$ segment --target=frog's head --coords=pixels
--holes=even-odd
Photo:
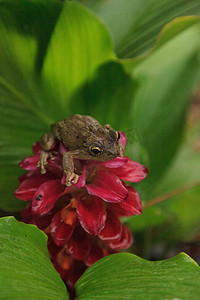
[[[90,139],[88,150],[89,150],[90,158],[91,159],[99,161],[106,161],[111,160],[117,157],[118,156],[123,156],[123,147],[121,143],[119,141],[120,137],[120,133],[119,132],[112,129],[101,131],[92,139]]]

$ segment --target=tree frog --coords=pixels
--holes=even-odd
[[[73,159],[105,161],[112,160],[118,156],[123,157],[124,148],[123,145],[119,142],[120,136],[119,132],[114,130],[109,124],[102,127],[98,121],[91,116],[85,115],[74,114],[63,120],[52,124],[50,132],[42,135],[40,142],[42,149],[40,159],[37,166],[42,168],[40,169],[42,174],[46,173],[45,166],[47,163],[47,159],[52,156],[52,151],[58,141],[61,141],[69,151],[63,154],[63,168],[66,175],[66,185],[69,186],[73,183],[76,184],[80,175],[75,173]]]

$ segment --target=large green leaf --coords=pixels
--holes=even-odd
[[[199,138],[199,133],[200,123],[198,128],[194,128],[187,130],[185,135],[188,136],[185,140],[183,144],[177,153],[175,158],[172,163],[170,167],[165,174],[154,190],[152,191],[151,196],[153,198],[160,196],[169,195],[167,194],[172,193],[175,195],[183,190],[191,189],[195,185],[200,185],[200,159],[199,150],[195,149],[195,145]]]
[[[198,122],[195,126],[189,127],[187,131],[185,143],[177,154],[176,159],[171,166],[155,189],[152,194],[153,197],[151,202],[147,203],[147,205],[154,201],[168,200],[157,205],[159,209],[161,209],[163,213],[167,211],[171,213],[171,217],[168,221],[168,225],[159,238],[164,240],[167,237],[175,242],[180,241],[188,241],[195,237],[199,233],[200,227],[200,222],[199,218],[200,212],[199,203],[200,181],[200,157],[198,149],[196,145],[199,139],[199,128],[200,123]]]
[[[13,38],[17,41],[11,41],[15,43],[15,50],[19,47],[17,52],[15,51],[14,56],[9,58],[15,60],[16,55],[19,60],[22,65],[24,70],[28,64],[30,68],[31,67],[35,66],[38,71],[40,70],[49,40],[58,17],[62,8],[62,3],[54,0],[49,0],[48,2],[44,0],[35,0],[31,1],[23,0],[1,0],[0,5],[0,17],[7,29],[13,31]],[[26,44],[28,44],[28,39],[33,41],[34,51],[29,48],[26,49]],[[43,26],[41,31],[41,21]],[[20,36],[16,35],[20,32]]]
[[[178,16],[195,15],[200,14],[200,4],[198,0],[176,0],[178,1],[168,0],[161,1],[159,0],[104,0],[106,1],[98,0],[79,0],[79,2],[88,7],[102,19],[108,27],[112,35],[116,52],[120,58],[127,58],[137,56],[142,54],[149,49],[155,42],[157,36],[163,26]]]
[[[131,254],[115,254],[102,259],[89,268],[78,281],[76,284],[76,291],[77,299],[85,299],[89,300],[102,299],[122,299],[149,300],[160,299],[164,300],[173,299],[179,299],[186,300],[191,299],[198,300],[200,291],[200,270],[197,264],[189,257],[186,254],[182,253],[172,258],[164,261],[150,262]]]
[[[64,109],[66,109],[66,98],[70,95],[88,79],[92,76],[97,67],[106,61],[113,60],[115,56],[112,50],[110,37],[106,30],[104,25],[93,16],[90,12],[85,10],[82,6],[74,3],[66,2],[64,6],[60,17],[57,23],[49,45],[45,59],[42,73],[43,79],[47,83],[48,88],[52,88],[53,93],[56,93],[56,96],[62,104]]]
[[[135,95],[132,110],[133,121],[139,135],[141,142],[148,152],[150,164],[149,166],[150,172],[147,180],[142,184],[148,194],[146,197],[149,199],[154,189],[165,170],[167,168],[181,141],[189,98],[195,85],[199,79],[199,59],[200,41],[199,37],[200,31],[200,25],[197,23],[180,32],[167,42],[157,48],[133,68],[132,75],[140,80],[140,84]],[[177,26],[176,22],[172,22],[171,26]],[[183,24],[187,19],[183,18]],[[181,24],[180,18],[177,22]]]
[[[0,218],[0,250],[1,254],[0,257],[0,298],[6,300],[45,299],[54,300],[69,299],[65,285],[51,263],[49,258],[49,254],[46,246],[47,240],[46,235],[35,226],[22,223],[17,221],[12,217]]]
[[[125,72],[122,65],[118,62],[110,62],[99,67],[93,79],[89,81],[80,89],[77,92],[71,100],[69,105],[70,113],[88,114],[94,117],[103,125],[108,123],[112,126],[117,130],[123,130],[125,131],[131,127],[129,127],[131,122],[130,118],[130,111],[132,103],[133,94],[137,87],[137,82],[132,79],[130,75]]]
[[[132,231],[135,238],[135,241],[133,250],[138,249],[137,255],[145,255],[146,258],[151,257],[152,253],[152,247],[156,247],[156,249],[160,249],[160,258],[173,248],[173,251],[176,251],[177,243],[190,241],[196,237],[200,230],[200,221],[199,217],[200,213],[199,199],[200,185],[200,156],[198,150],[195,146],[197,144],[199,137],[199,128],[198,123],[189,127],[187,123],[188,128],[185,135],[184,142],[173,161],[170,167],[164,175],[159,183],[155,187],[151,193],[152,199],[145,204],[145,207],[142,215],[133,217],[128,220],[128,226]],[[151,207],[146,207],[146,206],[151,205]],[[164,247],[161,245],[167,245]]]
[[[24,157],[31,154],[31,146],[35,140],[39,139],[43,131],[47,130],[48,126],[53,120],[53,114],[56,116],[54,106],[52,110],[50,98],[37,83],[35,71],[39,71],[39,66],[42,62],[46,47],[55,22],[58,17],[61,8],[61,4],[54,1],[49,1],[49,5],[45,0],[31,1],[26,1],[22,0],[18,1],[0,1],[0,95],[1,99],[0,104],[0,124],[1,140],[0,161],[1,171],[0,180],[1,206],[2,209],[15,211],[23,205],[12,196],[13,192],[17,186],[17,178],[20,173],[17,163]]]
[[[0,202],[1,208],[7,210],[16,210],[20,206],[14,199],[12,195],[17,185],[17,177],[20,171],[17,166],[18,162],[26,156],[31,155],[31,147],[34,141],[38,140],[43,133],[49,130],[49,124],[53,123],[68,116],[70,112],[67,106],[69,93],[64,87],[70,88],[71,93],[77,87],[82,85],[92,74],[99,65],[114,57],[111,46],[109,35],[102,23],[89,12],[78,4],[68,3],[63,4],[53,0],[47,2],[43,0],[28,1],[22,0],[16,1],[0,1],[0,115],[1,146],[0,155],[0,164],[4,171],[0,177],[0,193],[4,195]],[[43,82],[41,81],[40,74],[41,68]]]

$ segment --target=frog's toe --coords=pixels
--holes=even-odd
[[[67,171],[65,171],[66,177],[66,186],[71,186],[71,181],[73,177],[73,172]]]
[[[47,165],[43,162],[39,162],[37,167],[41,167],[41,174],[45,174],[46,172],[45,165]]]
[[[41,174],[45,174],[46,173],[46,169],[45,168],[41,168]]]
[[[45,166],[48,164],[47,160],[49,156],[49,153],[43,150],[41,152],[40,159],[37,165],[37,167],[40,167],[41,169],[41,174],[45,174],[46,172]]]
[[[71,182],[72,183],[76,184],[78,180],[79,176],[80,175],[78,175],[73,172],[68,171],[64,172],[66,173],[66,186],[71,186]]]
[[[74,174],[74,176],[72,181],[75,185],[76,184],[79,178],[79,175],[78,174]]]

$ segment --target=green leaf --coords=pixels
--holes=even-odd
[[[194,117],[198,111],[198,103],[194,102],[190,109],[190,112],[188,120],[186,124],[186,130],[184,136],[184,141],[168,169],[162,177],[162,178],[151,192],[151,199],[145,204],[145,208],[142,215],[133,217],[128,220],[128,225],[131,229],[134,235],[136,244],[141,242],[141,237],[146,245],[147,244],[151,253],[153,252],[149,245],[160,243],[170,244],[170,248],[176,247],[177,243],[190,241],[197,236],[200,229],[200,222],[199,218],[200,212],[199,203],[200,181],[200,158],[198,146],[199,141],[200,119]],[[142,248],[140,244],[140,249],[145,248],[144,252],[148,251],[146,246]],[[146,208],[146,205],[154,205]]]
[[[130,123],[129,114],[131,107],[133,94],[137,87],[137,82],[132,79],[130,75],[125,72],[122,65],[116,62],[109,62],[99,67],[92,80],[88,81],[72,98],[69,105],[70,113],[88,114],[94,117],[103,125],[108,123],[116,129],[121,130],[128,131]]]
[[[165,26],[163,28],[158,36],[156,47],[157,48],[163,45],[174,37],[182,32],[191,26],[197,23],[199,23],[199,17],[195,16],[185,16],[187,17],[182,17],[176,18]]]
[[[144,209],[142,215],[134,216],[128,219],[126,223],[131,230],[133,234],[140,232],[141,235],[145,236],[145,234],[148,230],[152,231],[154,228],[158,228],[162,226],[163,224],[168,222],[172,216],[172,215],[167,209],[163,209],[158,205],[156,206],[149,207]],[[174,222],[174,217],[173,220]]]
[[[196,145],[198,146],[200,122],[197,121],[197,124],[188,126],[184,143],[177,155],[171,166],[165,174],[160,182],[155,189],[152,194],[154,200],[159,199],[167,199],[164,202],[156,205],[158,209],[162,210],[163,213],[170,211],[171,217],[168,221],[168,225],[159,238],[165,240],[167,239],[176,243],[179,241],[189,241],[197,235],[200,229],[200,223],[199,216],[200,212],[199,205],[200,179],[200,157],[198,149]],[[145,222],[144,218],[141,219]]]
[[[120,299],[148,300],[161,299],[165,300],[172,299],[179,299],[186,300],[191,299],[198,300],[200,291],[200,269],[196,263],[188,256],[186,254],[182,253],[168,260],[150,262],[131,254],[115,254],[102,259],[89,268],[76,283],[76,291],[77,299],[85,299],[89,300],[102,299]]]
[[[199,218],[200,212],[199,204],[200,182],[200,157],[198,152],[195,148],[195,144],[198,140],[198,128],[189,128],[186,132],[187,138],[175,158],[170,167],[164,175],[159,183],[155,187],[151,193],[152,199],[145,204],[149,205],[153,205],[153,206],[145,208],[141,216],[134,216],[127,221],[129,227],[132,231],[135,238],[135,246],[140,243],[139,249],[142,249],[147,257],[152,254],[152,245],[161,244],[166,244],[164,251],[176,248],[177,243],[191,241],[197,237],[200,230],[200,222]],[[141,248],[141,238],[145,246]]]
[[[134,250],[137,251],[137,254],[143,257],[152,259],[152,257],[162,258],[170,256],[172,253],[176,253],[178,249],[182,248],[187,249],[188,243],[195,244],[198,240],[200,225],[199,215],[200,215],[199,201],[200,185],[179,195],[172,197],[166,201],[157,204],[151,207],[145,208],[142,215],[133,217],[127,222],[129,227],[132,231],[134,236]],[[191,249],[187,251],[193,250]],[[193,253],[194,257],[195,253]]]
[[[53,0],[48,1],[42,0],[22,0],[16,1],[0,1],[0,116],[0,130],[1,134],[0,165],[3,170],[1,174],[0,193],[5,196],[0,199],[0,207],[6,210],[14,211],[23,205],[13,197],[13,193],[17,186],[17,179],[19,172],[18,163],[25,157],[31,155],[31,145],[38,140],[43,133],[49,131],[49,125],[68,116],[70,112],[67,106],[69,100],[68,95],[88,79],[100,64],[114,58],[108,33],[104,25],[94,16],[79,4],[69,3],[64,4]],[[42,82],[40,72],[42,72]]]
[[[42,133],[47,130],[48,124],[53,122],[52,113],[55,109],[51,109],[51,103],[48,96],[37,82],[35,72],[40,61],[41,64],[45,48],[50,34],[52,30],[53,22],[58,17],[60,6],[53,1],[49,1],[49,5],[47,8],[44,0],[38,1],[0,1],[0,95],[1,99],[0,104],[0,112],[1,116],[0,121],[1,142],[0,159],[0,165],[2,170],[0,178],[0,192],[2,196],[0,202],[1,209],[15,211],[24,205],[13,197],[13,193],[17,186],[17,178],[20,173],[18,165],[19,161],[26,156],[31,155],[31,147],[34,141],[39,139]],[[44,8],[46,13],[46,18],[44,22],[44,12]],[[41,25],[43,29],[41,33]]]
[[[43,78],[49,89],[50,87],[65,109],[66,107],[66,97],[72,95],[74,91],[84,83],[91,77],[98,66],[107,61],[115,59],[115,56],[113,52],[110,37],[106,30],[105,26],[92,14],[80,5],[75,3],[66,2],[64,6],[58,22],[57,23],[49,45],[45,59],[42,74]]]
[[[183,189],[191,189],[195,185],[200,184],[200,158],[199,151],[195,149],[195,144],[199,138],[199,128],[194,134],[194,129],[190,130],[187,130],[186,133],[188,135],[189,139],[186,140],[177,153],[174,160],[160,182],[158,184],[151,194],[152,198],[156,197],[156,196],[168,194],[170,192],[177,193]]]
[[[17,221],[12,217],[0,218],[0,253],[1,251],[0,260],[0,289],[1,299],[9,300],[36,299],[48,299],[54,300],[69,299],[65,285],[51,263],[49,258],[49,254],[46,246],[47,240],[46,235],[35,226],[22,223]]]
[[[199,78],[199,59],[200,41],[199,37],[200,31],[200,25],[197,23],[182,31],[171,39],[166,43],[155,50],[134,67],[132,73],[133,78],[137,78],[140,82],[139,87],[135,94],[132,111],[132,116],[135,127],[141,139],[141,143],[148,152],[150,164],[149,166],[150,172],[148,178],[141,184],[141,188],[146,189],[147,194],[146,198],[151,198],[151,193],[169,164],[177,149],[180,143],[182,136],[188,104],[188,101],[193,89]],[[170,26],[176,26],[175,21]],[[180,18],[177,22],[181,22]]]
[[[108,27],[111,33],[115,47],[116,53],[120,52],[120,49],[126,45],[123,44],[127,36],[131,39],[133,38],[130,36],[130,30],[137,24],[138,20],[144,16],[150,6],[152,1],[144,0],[126,0],[126,4],[123,0],[108,0],[104,1],[98,0],[79,0],[80,3],[86,6],[92,10],[97,16],[103,20],[103,21]]]
[[[176,0],[178,1],[168,0],[163,1],[157,0],[108,0],[104,1],[100,0],[79,0],[79,2],[88,7],[102,19],[108,27],[111,33],[117,55],[121,58],[128,58],[140,55],[151,48],[155,41],[162,27],[175,18],[179,16],[196,15],[200,14],[200,4],[198,0]]]
[[[14,61],[17,57],[25,70],[28,65],[30,72],[32,67],[34,67],[39,71],[41,67],[48,43],[53,30],[54,26],[62,8],[62,3],[54,0],[49,0],[48,2],[44,0],[32,0],[34,1],[26,0],[1,0],[0,5],[0,18],[10,32],[15,40],[11,42],[15,44],[19,51],[15,51],[14,56],[8,58]],[[29,40],[32,41],[32,50],[25,47]],[[20,32],[20,36],[16,34]],[[41,22],[42,24],[42,31],[41,28]]]
[[[8,211],[17,212],[22,210],[27,204],[26,202],[22,201],[20,201],[14,197],[13,192],[17,189],[19,184],[18,179],[18,177],[24,173],[24,171],[14,165],[13,166],[8,164],[7,166],[4,165],[0,174],[0,202],[0,206],[1,210]]]
[[[197,24],[200,22],[200,18],[197,16],[188,16],[184,17],[180,17],[175,19],[163,27],[161,31],[158,35],[156,42],[150,50],[146,53],[145,54],[138,57],[134,57],[130,59],[122,59],[120,60],[123,64],[126,70],[129,72],[140,63],[143,61],[153,53],[158,50],[158,48],[162,47],[168,42],[172,39],[179,35],[182,31],[183,32],[193,25]]]
[[[168,226],[165,226],[164,229],[159,236],[159,240],[168,240],[173,245],[180,241],[181,242],[188,242],[192,241],[198,237],[200,229],[200,225],[199,214],[200,216],[199,200],[200,186],[195,188],[187,191],[170,199],[165,203],[160,204],[160,207],[164,213],[164,211],[169,211],[171,215],[171,220],[168,220]]]

